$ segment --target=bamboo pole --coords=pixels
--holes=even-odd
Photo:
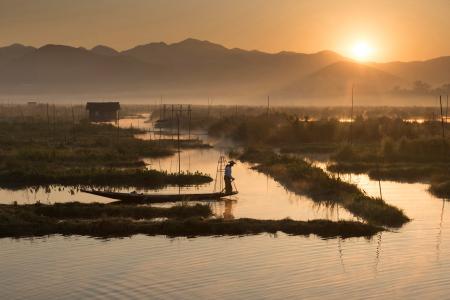
[[[116,124],[117,122],[117,137],[119,140],[120,136],[120,122],[119,124],[120,120],[120,111],[121,110],[117,111],[116,117],[117,119]]]
[[[444,142],[445,139],[445,131],[444,118],[442,102],[442,97],[440,94],[439,98],[440,106],[441,120],[442,134],[442,138]]]
[[[192,139],[191,138],[191,117],[192,119],[191,114],[192,114],[191,110],[191,106],[189,103],[188,108],[188,140]]]
[[[351,110],[350,127],[350,133],[349,142],[351,146],[353,143],[353,123],[354,105],[354,86],[352,83],[351,98]]]
[[[73,125],[72,130],[73,128],[73,138],[75,141],[75,116],[74,109],[73,105],[71,105],[72,121]]]
[[[159,118],[161,121],[162,117],[162,104],[163,106],[162,94],[160,97],[159,113]],[[164,104],[164,108],[165,110],[165,106]]]
[[[174,106],[172,103],[171,108],[171,133],[170,131],[171,135],[171,139],[173,140],[174,138],[173,132],[174,120]]]
[[[446,125],[448,121],[448,106],[449,100],[449,96],[447,93],[447,97],[446,101],[447,99],[446,104]]]
[[[379,173],[378,182],[379,187],[379,191],[380,199],[383,200],[382,192],[381,183],[380,173]],[[379,162],[377,159],[377,167],[378,173],[379,171]]]
[[[56,122],[56,106],[57,105],[53,104],[53,139],[55,138],[55,134]]]
[[[49,105],[47,102],[46,107],[46,111],[47,121],[48,137],[50,138],[51,133],[50,132],[50,124],[49,109]]]
[[[180,152],[181,154],[180,147],[180,114],[178,114],[177,117],[177,138],[178,156],[178,174],[181,175],[181,161]]]

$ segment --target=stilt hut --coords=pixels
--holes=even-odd
[[[120,102],[88,102],[86,105],[86,109],[89,114],[89,120],[92,122],[100,122],[115,121],[118,119],[118,115],[120,108]]]

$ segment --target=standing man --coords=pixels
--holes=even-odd
[[[235,164],[235,162],[234,161],[230,161],[225,167],[224,175],[225,187],[225,193],[227,194],[231,194],[233,189],[231,183],[235,178],[232,177],[232,168]]]

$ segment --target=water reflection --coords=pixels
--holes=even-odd
[[[250,164],[238,163],[234,168],[233,172],[237,180],[238,195],[231,197],[234,202],[226,201],[218,202],[213,205],[214,213],[218,216],[241,218],[245,217],[261,219],[282,219],[287,217],[298,220],[323,219],[335,220],[340,219],[355,219],[352,215],[344,210],[339,211],[339,207],[335,205],[327,205],[312,201],[309,197],[296,195],[290,192],[271,178],[252,169]],[[13,191],[0,189],[0,202],[9,204],[15,201],[19,203],[34,203],[38,201],[46,203],[79,201],[84,203],[95,202],[107,203],[114,200],[80,192],[76,189],[56,186],[50,189],[25,190]],[[193,149],[184,151],[180,153],[182,171],[201,171],[215,177],[218,158],[226,153],[225,149],[214,149]],[[213,192],[214,182],[208,184],[188,187],[171,186],[157,190],[137,189],[139,193],[159,193],[163,194],[174,193],[180,193]],[[178,157],[171,157],[152,159],[144,159],[149,168],[154,168],[171,172],[178,171]],[[116,191],[129,192],[136,190],[135,188],[115,188]]]
[[[257,299],[261,298],[350,299],[410,298],[417,299],[447,299],[450,292],[450,256],[445,254],[450,252],[450,238],[449,205],[427,192],[427,184],[415,184],[381,181],[385,201],[402,209],[413,220],[396,232],[384,232],[369,240],[362,238],[325,240],[315,237],[292,237],[284,234],[248,236],[240,238],[198,238],[194,239],[136,236],[125,239],[112,239],[106,242],[84,237],[66,237],[56,236],[32,239],[0,239],[0,270],[2,299],[25,298],[134,298],[138,299],[177,298]],[[238,180],[240,193],[236,202],[211,203],[218,216],[229,217],[285,218],[308,219],[328,217],[340,220],[349,217],[346,211],[337,206],[333,208],[318,205],[307,198],[291,194],[269,177],[251,170],[250,165],[238,163],[234,171]],[[182,167],[188,170],[200,170],[214,175],[217,160],[222,150],[188,150],[182,153]],[[370,179],[367,175],[341,174],[341,178],[352,181],[372,196],[379,196],[379,183]],[[28,191],[14,191],[30,201],[46,196],[44,189],[36,195]],[[49,201],[67,199],[71,192],[54,190],[49,196]],[[165,159],[149,161],[153,167],[168,168],[172,162]],[[79,194],[75,192],[72,199],[80,200],[91,196]],[[212,184],[190,189],[211,190]],[[106,198],[93,196],[88,201],[98,201]],[[2,202],[9,197],[2,190]]]
[[[344,261],[342,246],[342,239],[343,238],[339,237],[337,239],[338,248],[339,258],[342,268],[343,272],[346,272]]]
[[[378,271],[378,267],[380,260],[381,248],[382,240],[382,236],[383,232],[379,232],[377,235],[377,245],[376,250],[375,261],[374,270],[376,274]]]
[[[252,165],[239,162],[233,169],[233,173],[236,178],[236,182],[239,194],[232,198],[236,200],[233,204],[233,214],[235,218],[246,217],[265,219],[282,219],[288,217],[295,219],[306,220],[318,218],[336,220],[337,216],[336,212],[337,206],[328,206],[314,202],[309,197],[297,195],[288,191],[282,186],[267,175],[258,172],[252,169]],[[181,171],[200,171],[209,174],[215,179],[217,168],[217,164],[219,157],[226,154],[226,149],[216,148],[211,149],[192,149],[181,152]],[[168,158],[148,159],[145,160],[149,168],[159,168],[163,170],[173,171],[178,161],[176,157],[166,157]],[[213,192],[215,182],[212,183],[196,187],[194,191],[205,192]],[[225,202],[214,206],[215,211],[217,215],[222,216],[226,211]],[[342,210],[340,219],[353,219],[352,214]],[[173,186],[165,189],[166,193],[174,190]],[[182,192],[191,192],[193,188],[185,188]]]
[[[234,219],[233,210],[233,205],[235,201],[236,200],[226,199],[224,202],[224,209],[223,218],[227,220],[229,220]]]
[[[86,203],[95,202],[107,203],[112,201],[110,199],[104,198],[89,194],[81,193],[78,188],[72,187],[65,187],[56,185],[54,186],[31,188],[15,190],[4,189],[0,189],[0,204],[10,204],[16,202],[19,204],[31,204],[39,202],[48,204],[58,202],[70,202],[77,201]]]
[[[448,233],[446,230],[450,225],[445,222],[450,208],[444,203],[448,200],[438,198],[429,193],[428,188],[428,184],[416,183],[402,183],[390,181],[385,181],[371,180],[367,174],[340,174],[341,179],[357,184],[361,188],[370,196],[375,197],[380,197],[380,184],[383,188],[383,199],[388,203],[402,209],[413,220],[404,226],[398,232],[398,240],[387,242],[393,243],[399,248],[403,256],[414,256],[416,251],[421,252],[424,258],[428,254],[434,254],[437,262],[442,261],[441,253],[445,249],[449,250]],[[375,265],[375,271],[378,272],[380,262],[382,240],[387,234],[390,238],[390,233],[379,233],[377,237],[377,243]],[[318,166],[326,170],[326,162],[313,162]],[[423,264],[424,262],[419,259],[415,264]],[[387,241],[383,241],[383,245],[386,245]],[[446,256],[445,261],[450,264]],[[390,243],[389,247],[394,247]],[[447,239],[443,237],[448,235]],[[408,254],[404,254],[405,250]]]
[[[442,240],[442,234],[443,224],[444,214],[445,202],[448,201],[443,199],[442,202],[442,207],[440,219],[439,226],[439,231],[437,235],[436,252],[436,256],[438,261],[439,261],[440,255],[440,248]]]

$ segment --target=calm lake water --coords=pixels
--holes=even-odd
[[[401,208],[413,220],[397,231],[381,233],[370,240],[363,238],[339,239],[321,239],[315,236],[305,237],[263,234],[258,236],[182,238],[150,237],[139,235],[128,238],[108,240],[74,236],[70,237],[54,236],[30,239],[0,239],[0,286],[2,299],[78,299],[82,298],[187,299],[205,298],[244,299],[276,299],[293,298],[326,299],[345,298],[349,299],[410,298],[420,299],[448,298],[450,291],[450,204],[429,194],[425,184],[407,184],[382,181],[383,198],[389,203]],[[352,219],[351,215],[342,209],[317,206],[308,198],[291,194],[269,177],[251,170],[248,164],[238,163],[234,169],[239,194],[234,200],[215,204],[215,212],[230,217],[272,218],[276,219],[288,217],[305,220],[317,218]],[[184,151],[181,156],[182,169],[201,170],[214,176],[219,156],[224,153],[218,149]],[[50,192],[48,201],[109,201],[105,198],[76,193],[71,196],[67,190]],[[370,195],[379,196],[378,181],[372,181],[365,175],[352,175],[345,178],[357,184]],[[177,156],[172,158],[147,160],[149,167],[178,171]],[[36,200],[24,191],[10,192],[3,190],[0,194],[4,203],[15,197],[23,202]],[[212,191],[214,183],[193,189]],[[178,191],[177,187],[159,192]],[[47,193],[39,192],[38,199]]]

